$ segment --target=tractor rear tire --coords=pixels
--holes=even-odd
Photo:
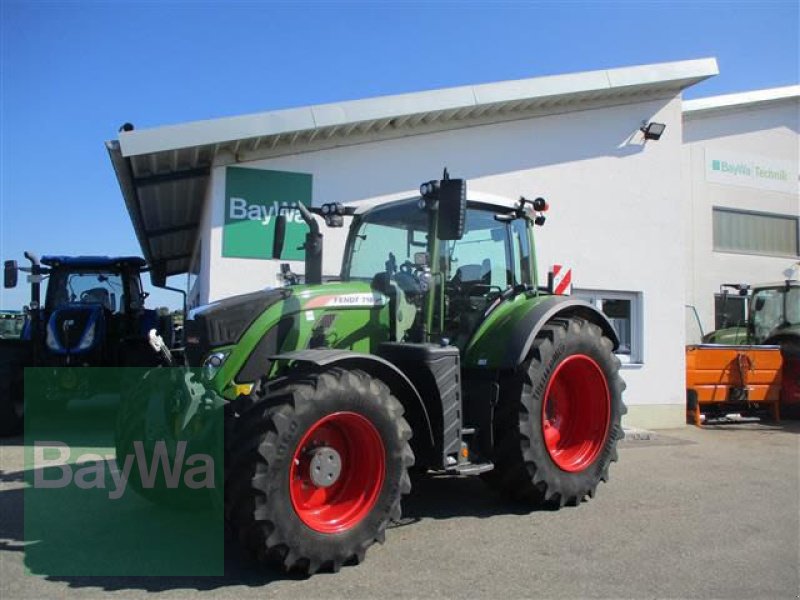
[[[504,383],[495,415],[495,469],[485,474],[484,479],[489,485],[528,505],[559,508],[565,505],[577,505],[588,496],[593,497],[599,482],[608,480],[609,463],[617,460],[616,444],[623,436],[620,419],[626,410],[621,398],[625,385],[619,374],[620,362],[613,352],[611,342],[596,325],[582,319],[553,319],[545,325],[535,339],[528,361],[522,366],[521,373]]]
[[[227,521],[241,544],[258,562],[279,562],[285,570],[310,575],[323,568],[338,571],[342,565],[360,563],[373,542],[383,542],[388,523],[401,517],[401,495],[411,492],[408,470],[415,460],[408,441],[413,433],[403,416],[403,407],[383,383],[362,371],[331,368],[322,371],[304,372],[270,383],[263,379],[250,396],[240,396],[226,422],[226,465],[225,508]]]
[[[23,366],[11,364],[0,367],[0,436],[4,437],[17,435],[23,433],[23,423],[24,415],[23,404],[24,400],[23,383]]]

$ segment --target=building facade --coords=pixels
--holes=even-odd
[[[187,273],[191,304],[204,304],[232,295],[280,284],[279,262],[269,258],[275,214],[296,202],[311,204],[376,202],[415,195],[421,182],[439,177],[445,165],[453,176],[467,178],[470,191],[513,198],[544,196],[551,204],[546,225],[537,231],[537,260],[540,274],[557,264],[572,267],[573,291],[605,312],[620,333],[628,426],[663,428],[685,424],[684,345],[685,304],[695,285],[687,275],[687,246],[696,245],[696,224],[684,209],[687,185],[681,173],[685,163],[683,89],[718,73],[714,59],[703,59],[441,90],[282,111],[153,129],[124,131],[108,147],[135,230],[148,261],[163,264],[169,274]],[[324,274],[337,275],[345,240],[341,230],[328,230],[325,240]],[[304,230],[290,209],[285,258],[295,272],[302,272],[302,255],[295,250]],[[645,140],[641,126],[654,122],[667,126],[659,140]]]
[[[800,196],[798,192],[798,166],[800,162],[800,85],[707,98],[684,102],[683,195],[687,236],[686,259],[686,304],[695,308],[705,332],[746,320],[746,297],[738,297],[735,292],[723,300],[722,284],[753,284],[775,282],[797,277],[800,257]],[[687,341],[697,341],[699,332],[691,314],[687,326]]]

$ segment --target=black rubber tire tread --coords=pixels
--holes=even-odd
[[[233,403],[226,434],[226,472],[225,503],[226,519],[232,531],[246,551],[258,562],[278,562],[284,570],[309,575],[321,569],[339,570],[342,565],[361,563],[369,546],[376,542],[383,543],[387,525],[401,517],[401,496],[410,492],[411,486],[408,470],[414,463],[414,455],[408,442],[413,432],[403,417],[403,407],[385,384],[362,371],[331,368],[325,370],[300,372],[278,381],[259,383],[249,396],[242,396]],[[306,526],[294,511],[289,494],[289,470],[296,446],[311,426],[326,415],[344,410],[356,412],[368,418],[380,433],[386,452],[386,469],[384,485],[370,514],[348,531],[334,534],[319,533]]]
[[[624,436],[620,419],[627,411],[622,401],[625,384],[619,374],[620,362],[613,352],[613,345],[597,325],[579,318],[561,319],[557,318],[547,323],[537,336],[527,361],[521,367],[520,372],[502,383],[500,397],[495,413],[495,469],[483,475],[483,479],[492,487],[521,502],[533,507],[559,508],[565,505],[577,505],[587,497],[594,497],[599,482],[608,480],[610,463],[617,460],[616,443]],[[604,446],[592,464],[581,472],[568,472],[560,469],[552,460],[544,444],[540,416],[547,382],[557,365],[568,356],[579,353],[589,356],[598,363],[607,380],[611,403],[610,421]]]
[[[17,415],[14,405],[16,400],[23,396],[23,369],[22,365],[9,364],[0,366],[0,436],[4,437],[17,435],[23,433],[24,418]]]

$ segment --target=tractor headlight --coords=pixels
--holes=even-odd
[[[203,376],[208,381],[212,380],[223,365],[228,356],[229,352],[215,352],[206,357],[203,363]]]
[[[93,321],[87,329],[84,334],[82,338],[78,347],[78,350],[85,350],[91,348],[95,340],[96,325]]]

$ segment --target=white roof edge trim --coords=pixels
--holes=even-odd
[[[684,101],[682,107],[683,113],[695,113],[701,111],[743,106],[796,98],[800,98],[800,84],[794,85],[729,94],[693,99]]]
[[[379,206],[420,199],[420,195],[409,192],[403,192],[389,196],[377,199],[370,199],[354,202],[348,202],[347,205],[355,208],[357,216],[363,214]],[[505,196],[479,191],[472,191],[468,189],[467,194],[467,201],[493,205],[500,207],[510,208],[514,208],[518,205],[519,198],[515,199]]]
[[[672,84],[678,90],[720,73],[715,57],[692,60],[626,67],[441,89],[287,109],[261,113],[220,118],[118,133],[122,156],[127,157],[213,144],[220,144],[237,140],[320,128],[346,125],[359,122],[523,100],[531,100],[597,91],[625,90]]]

